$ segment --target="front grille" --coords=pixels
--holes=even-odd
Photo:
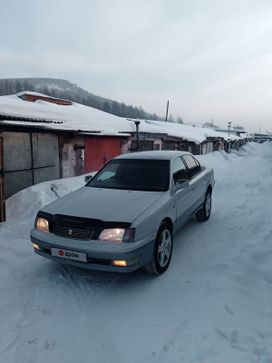
[[[122,222],[107,222],[100,220],[88,218],[83,218],[72,216],[62,215],[58,214],[54,215],[49,215],[43,212],[40,212],[40,216],[46,218],[49,222],[49,228],[50,232],[56,235],[68,238],[82,240],[98,240],[99,236],[103,229],[112,228],[129,228],[130,224]]]
[[[73,227],[69,227],[60,225],[53,225],[52,228],[52,232],[57,235],[65,237],[77,239],[82,240],[90,240],[92,237],[94,233],[94,230],[90,229],[85,229]]]

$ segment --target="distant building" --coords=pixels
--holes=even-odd
[[[210,122],[207,122],[203,124],[202,127],[205,128],[211,128],[215,129],[219,127],[212,122],[208,123]]]
[[[237,130],[244,131],[244,127],[242,126],[237,125],[232,128],[235,130]]]
[[[231,128],[227,129],[221,128],[215,128],[215,131],[222,133],[224,133],[229,136],[230,135],[236,135],[240,137],[244,134],[244,136],[247,132],[243,129],[245,128]]]
[[[266,134],[260,133],[256,133],[251,137],[253,137],[253,141],[256,142],[262,143],[266,141],[270,141],[271,143],[272,139],[272,134],[270,133],[264,133]]]

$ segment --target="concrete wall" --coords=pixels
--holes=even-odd
[[[132,139],[130,138],[125,138],[127,139],[122,140],[121,145],[121,154],[125,154],[130,152],[131,145],[132,143]]]
[[[206,141],[202,143],[201,153],[204,155],[205,154],[209,153],[213,151],[213,142],[210,141]]]
[[[70,177],[80,175],[84,173],[85,157],[85,136],[71,137],[66,137],[62,136],[58,139],[60,140],[61,158],[61,177]]]

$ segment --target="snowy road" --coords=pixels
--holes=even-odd
[[[247,363],[272,363],[272,144],[251,144],[238,154],[226,155],[217,152],[200,158],[215,168],[216,186],[214,192],[213,212],[210,220],[203,224],[193,220],[176,236],[173,257],[169,270],[164,275],[154,278],[142,272],[125,275],[92,272],[59,265],[33,254],[28,236],[36,210],[56,197],[46,183],[18,194],[9,201],[9,222],[0,225],[0,361],[7,363],[81,362],[104,363],[164,362]],[[71,189],[73,181],[65,182],[55,182],[54,189],[61,195]],[[76,178],[75,185],[81,183]]]

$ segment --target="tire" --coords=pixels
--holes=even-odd
[[[211,190],[208,190],[206,193],[205,199],[201,210],[200,210],[196,213],[196,217],[198,220],[203,222],[208,220],[210,218],[212,203],[212,195]]]
[[[152,259],[149,265],[146,266],[145,269],[148,272],[154,275],[159,275],[165,272],[169,266],[171,260],[173,245],[173,239],[172,230],[168,223],[163,223],[160,227],[157,233]]]

